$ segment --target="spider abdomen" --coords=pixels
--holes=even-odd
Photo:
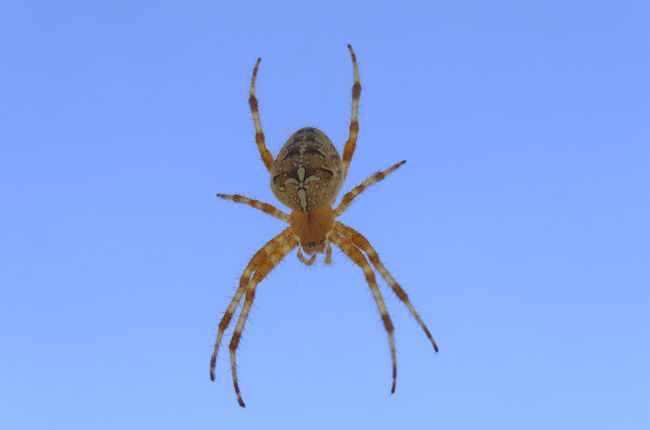
[[[292,134],[281,149],[274,163],[271,173],[271,185],[273,193],[281,202],[297,211],[306,212],[332,204],[341,188],[343,179],[341,158],[331,141],[323,132],[315,128],[307,127],[299,130]]]

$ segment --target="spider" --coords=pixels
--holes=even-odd
[[[245,298],[229,347],[233,383],[239,406],[245,407],[237,377],[236,353],[242,333],[254,299],[257,286],[282,259],[296,247],[298,260],[308,266],[312,265],[318,253],[325,253],[325,264],[329,265],[332,261],[332,243],[340,248],[343,253],[362,269],[379,311],[389,340],[392,363],[392,380],[391,393],[395,392],[397,372],[393,325],[378,287],[372,265],[380,274],[417,321],[438,353],[438,347],[427,327],[412,305],[406,293],[381,262],[378,254],[366,238],[355,230],[335,220],[345,211],[359,194],[405,164],[403,160],[383,171],[377,172],[345,194],[336,208],[331,208],[345,180],[355,148],[359,129],[358,122],[358,112],[361,89],[356,56],[351,45],[348,45],[353,67],[354,79],[352,90],[352,111],[348,138],[341,158],[329,138],[320,130],[310,127],[303,128],[292,134],[281,149],[275,160],[266,146],[255,92],[256,80],[261,58],[257,59],[251,78],[249,101],[256,133],[255,140],[263,162],[270,175],[272,192],[281,202],[292,209],[290,215],[271,205],[239,195],[217,194],[219,198],[248,205],[289,223],[289,227],[273,238],[255,253],[244,270],[238,287],[219,324],[217,336],[210,364],[210,379],[214,382],[217,354],[222,339],[244,294]]]

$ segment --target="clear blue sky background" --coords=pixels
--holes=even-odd
[[[399,4],[378,2],[295,2],[0,1],[0,429],[350,428],[531,429],[650,429],[650,122],[650,4],[646,1],[443,1]],[[347,42],[356,47],[362,79],[361,134],[346,190],[377,170],[405,158],[406,166],[358,200],[342,220],[366,234],[410,295],[441,345],[437,356],[402,304],[382,285],[396,328],[399,376],[396,394],[390,395],[390,360],[385,333],[361,271],[336,251],[334,266],[303,267],[292,254],[261,286],[239,353],[241,382],[248,409],[236,406],[226,353],[219,360],[215,384],[208,380],[208,365],[217,324],[244,267],[254,251],[283,228],[282,223],[254,210],[215,199],[216,192],[236,192],[275,203],[254,142],[246,91],[255,57],[263,57],[257,89],[269,147],[275,154],[292,131],[308,124],[322,128],[341,149],[347,135],[352,77]]]

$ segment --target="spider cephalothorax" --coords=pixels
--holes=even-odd
[[[210,366],[210,378],[214,381],[214,371],[219,345],[243,296],[245,300],[230,343],[231,369],[235,391],[240,405],[245,407],[240,391],[237,378],[236,353],[240,338],[254,298],[257,286],[280,261],[294,248],[298,248],[297,257],[306,265],[313,264],[318,253],[325,253],[325,264],[331,264],[331,243],[337,245],[343,253],[362,269],[381,315],[384,326],[388,334],[392,361],[392,393],[395,389],[396,379],[396,357],[393,326],[377,284],[372,265],[381,275],[400,300],[405,304],[422,328],[437,352],[438,348],[428,329],[414,308],[405,292],[384,266],[375,250],[364,236],[353,229],[335,220],[347,209],[355,197],[372,185],[403,165],[404,160],[385,170],[376,173],[344,195],[336,209],[332,207],[345,179],[355,149],[358,132],[358,108],[361,89],[356,58],[352,47],[348,45],[353,64],[354,80],[352,95],[352,112],[348,139],[345,144],[342,158],[328,137],[320,130],[310,127],[303,128],[292,134],[279,152],[275,161],[266,147],[255,91],[256,76],[261,59],[257,60],[251,81],[249,102],[256,131],[256,142],[263,161],[271,177],[271,187],[274,194],[280,201],[292,209],[291,213],[287,214],[269,204],[237,195],[217,194],[221,198],[249,205],[289,223],[289,227],[273,238],[254,255],[241,276],[239,286],[220,322]],[[311,256],[306,259],[302,251]]]

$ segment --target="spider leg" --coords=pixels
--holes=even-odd
[[[406,293],[393,277],[383,264],[380,259],[378,254],[366,238],[354,229],[336,221],[334,227],[335,231],[350,240],[356,246],[367,254],[373,266],[377,269],[393,291],[397,296],[406,306],[423,330],[430,341],[435,351],[438,352],[438,347],[434,339],[426,325],[411,303]]]
[[[270,255],[273,255],[279,244],[285,243],[291,236],[290,228],[285,230],[265,244],[251,259],[245,269],[240,279],[240,283],[219,324],[217,338],[214,347],[210,363],[210,380],[215,381],[215,369],[218,350],[223,336],[231,321],[234,314],[249,283],[251,276]]]
[[[306,258],[302,252],[302,248],[298,246],[297,256],[300,261],[304,264],[308,266],[312,266],[315,261],[316,257],[317,254],[312,254],[310,258]]]
[[[397,371],[396,360],[396,352],[394,338],[394,328],[378,286],[376,280],[374,273],[368,261],[357,247],[349,240],[342,236],[332,234],[331,239],[354,263],[360,267],[363,271],[376,303],[389,339],[392,363],[392,382],[391,393],[395,393]]]
[[[352,190],[346,193],[337,207],[334,212],[336,217],[340,216],[350,205],[354,199],[366,189],[369,187],[382,180],[388,175],[402,166],[407,162],[403,160],[387,169],[386,170],[377,172],[352,189]]]
[[[243,203],[260,210],[264,212],[269,215],[282,220],[286,222],[290,222],[290,218],[289,215],[280,210],[273,206],[273,205],[239,195],[217,194],[217,197],[239,203]]]
[[[353,66],[354,78],[354,82],[352,90],[352,106],[351,119],[349,129],[349,136],[346,142],[344,149],[342,161],[343,169],[343,178],[346,178],[349,166],[354,153],[359,130],[358,117],[359,103],[361,90],[361,86],[359,80],[359,74],[356,56],[351,45],[347,45],[351,55]]]
[[[242,398],[237,377],[236,351],[251,307],[253,302],[257,286],[284,257],[293,249],[297,246],[297,242],[291,235],[287,242],[279,245],[275,249],[256,270],[246,291],[246,297],[240,314],[229,346],[231,363],[231,369],[234,387],[240,407],[246,407]]]
[[[265,144],[265,139],[260,118],[258,102],[255,93],[256,78],[261,60],[261,58],[258,58],[255,65],[252,75],[249,96],[249,103],[253,118],[256,133],[255,140],[264,164],[269,172],[271,171],[273,164],[273,157],[271,153],[267,148]]]

